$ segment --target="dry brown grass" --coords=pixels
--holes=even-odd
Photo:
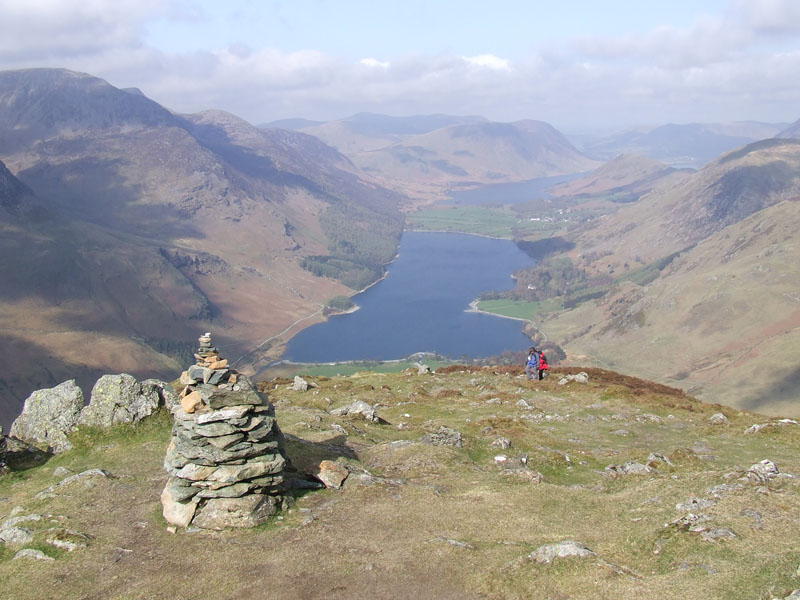
[[[800,487],[794,479],[774,480],[763,489],[750,485],[724,496],[706,512],[715,526],[732,528],[737,539],[705,543],[699,535],[664,526],[683,514],[674,507],[692,496],[705,497],[709,487],[737,480],[727,475],[767,457],[787,473],[800,473],[800,435],[791,426],[770,428],[756,435],[743,436],[744,427],[767,418],[729,410],[730,426],[712,427],[705,422],[715,408],[602,373],[585,385],[532,382],[488,370],[477,374],[456,371],[430,376],[379,374],[317,380],[320,387],[306,393],[290,392],[283,381],[271,394],[295,464],[301,468],[324,459],[341,460],[391,481],[368,486],[348,480],[342,489],[303,493],[291,510],[266,525],[250,531],[169,533],[160,514],[159,494],[166,477],[161,466],[170,423],[163,415],[141,426],[82,436],[77,449],[34,469],[0,478],[0,518],[19,505],[93,537],[88,548],[69,553],[38,545],[57,560],[51,563],[13,562],[10,549],[0,554],[0,583],[5,598],[166,599],[477,598],[763,598],[780,597],[800,585],[794,575],[800,562],[796,541],[800,532]],[[116,476],[74,486],[53,499],[35,500],[33,495],[57,481],[51,474],[57,465],[76,471],[100,466]],[[540,545],[568,539],[580,541],[599,554],[597,559],[564,559],[542,566],[525,557]],[[645,461],[652,450],[674,458],[674,463],[643,476],[606,477],[604,467],[632,460]],[[378,403],[385,425],[331,416],[328,411],[358,399]],[[508,473],[492,457],[501,453],[513,459],[526,456],[530,468],[544,473],[546,482],[536,485]],[[418,443],[423,434],[443,426],[458,429],[464,435],[464,447],[439,447]],[[502,450],[490,444],[499,436],[511,438],[512,447]],[[691,450],[700,441],[711,449],[712,460]],[[515,404],[521,398],[536,408],[527,412]],[[437,390],[458,390],[461,394],[437,397]],[[330,428],[335,422],[345,428],[347,436]],[[614,434],[623,427],[630,435]]]

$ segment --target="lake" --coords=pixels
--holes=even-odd
[[[332,362],[356,360],[388,360],[404,358],[416,352],[434,352],[454,358],[463,356],[480,357],[498,354],[505,350],[526,350],[531,342],[522,332],[522,322],[474,312],[466,312],[471,301],[484,291],[509,289],[513,287],[512,271],[536,263],[511,241],[454,233],[405,232],[400,243],[397,259],[389,266],[387,278],[351,299],[361,308],[356,312],[331,317],[326,321],[303,330],[291,339],[282,358],[295,362]]]
[[[537,199],[548,198],[552,196],[545,191],[555,185],[581,177],[584,173],[573,174],[544,177],[518,182],[481,185],[476,188],[452,192],[449,199],[438,202],[437,204],[457,205],[517,204]]]

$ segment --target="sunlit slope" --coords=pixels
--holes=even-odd
[[[5,598],[37,600],[55,589],[63,598],[235,598],[268,600],[431,598],[453,600],[519,600],[537,598],[704,600],[711,598],[785,598],[798,587],[800,425],[773,423],[754,434],[743,434],[748,427],[769,421],[763,416],[698,402],[676,390],[590,368],[588,383],[557,384],[564,369],[545,382],[527,382],[518,369],[455,367],[434,375],[361,373],[350,377],[307,378],[317,386],[305,392],[290,391],[290,379],[266,382],[292,463],[301,471],[318,471],[321,460],[335,461],[350,472],[341,489],[296,490],[296,505],[256,529],[168,531],[159,498],[167,478],[162,462],[170,437],[171,416],[162,412],[138,425],[80,432],[72,438],[75,448],[25,472],[0,476],[0,523],[15,515],[33,538],[30,545],[54,561],[13,560],[20,546],[0,545],[0,572]],[[544,546],[569,540],[583,545],[593,554],[538,562],[531,555]],[[336,413],[357,400],[376,407],[379,423]],[[57,533],[83,543],[71,552],[47,542]],[[747,470],[764,459],[773,462],[776,470],[761,478]],[[727,418],[715,426],[709,418],[720,411]]]
[[[546,320],[542,328],[554,339],[565,341],[572,354],[587,354],[600,363],[645,377],[678,385],[705,399],[773,414],[799,416],[800,374],[798,367],[800,355],[800,251],[797,234],[800,223],[800,200],[796,198],[779,202],[721,230],[682,254],[653,282],[643,287],[627,282],[601,300],[584,303],[574,310],[559,313]]]

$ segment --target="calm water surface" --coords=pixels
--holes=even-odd
[[[401,241],[398,258],[389,268],[389,274],[385,279],[352,299],[361,308],[353,313],[331,317],[328,321],[306,328],[290,340],[283,358],[297,362],[328,362],[354,360],[387,360],[403,358],[417,352],[435,352],[455,358],[465,355],[475,357],[497,354],[507,349],[515,350],[526,349],[531,342],[522,332],[522,322],[476,313],[465,312],[471,302],[483,291],[513,288],[512,272],[535,262],[510,241],[453,233],[405,232]]]
[[[482,185],[473,189],[464,190],[451,193],[450,199],[439,202],[439,204],[456,205],[516,204],[530,201],[535,199],[548,198],[552,196],[546,190],[558,184],[575,179],[583,175],[583,173],[545,177],[519,182]]]

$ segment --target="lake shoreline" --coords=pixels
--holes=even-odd
[[[477,299],[471,302],[468,309],[463,312],[476,313],[490,315],[496,317],[518,321],[525,322],[531,322],[531,320],[523,318],[510,316],[479,309],[478,306],[479,300]]]
[[[518,269],[536,262],[510,239],[451,231],[441,232],[405,230],[396,257],[382,278],[350,297],[359,309],[328,315],[325,321],[299,331],[288,340],[281,356],[274,358],[299,363],[324,363],[369,360],[398,360],[420,352],[429,352],[445,356],[480,356],[493,355],[529,343],[521,327],[508,318],[502,321],[465,315],[465,308],[485,290],[504,290],[513,286],[512,274]],[[504,316],[474,309],[491,317]],[[350,314],[346,319],[332,318],[342,314]]]

